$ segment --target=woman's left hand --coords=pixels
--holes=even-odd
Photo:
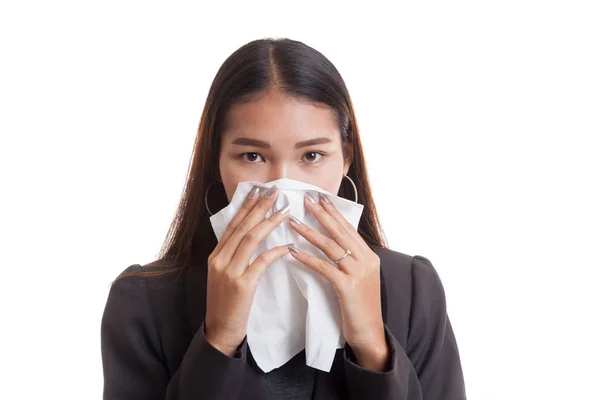
[[[292,256],[303,264],[319,273],[333,285],[340,301],[342,317],[342,334],[356,356],[358,364],[367,369],[379,371],[385,371],[389,356],[389,351],[386,341],[381,309],[380,286],[380,260],[354,228],[325,196],[320,195],[320,202],[308,194],[305,198],[306,206],[331,236],[330,238],[301,223],[293,217],[289,217],[291,227],[312,244],[324,252],[327,257],[333,261],[338,261],[349,249],[351,253],[338,262],[338,268],[323,260],[303,252],[290,251]]]

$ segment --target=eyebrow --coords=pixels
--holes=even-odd
[[[234,140],[233,140],[231,144],[238,145],[242,145],[251,146],[268,149],[271,147],[269,143],[259,140],[244,137],[240,137]],[[298,142],[294,146],[296,149],[314,145],[330,143],[332,142],[332,140],[324,137],[317,138]]]

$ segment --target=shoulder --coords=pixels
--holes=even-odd
[[[405,281],[410,284],[411,288],[428,287],[436,292],[443,291],[443,287],[439,276],[431,260],[425,256],[419,255],[414,256],[387,248],[377,247],[373,249],[380,259],[380,265],[386,284],[390,284],[394,285],[398,280]]]
[[[384,283],[387,308],[388,322],[393,331],[406,340],[409,328],[416,320],[439,314],[445,314],[446,304],[444,289],[439,276],[431,260],[425,256],[408,254],[386,248],[375,248],[373,249],[380,259],[380,267]]]
[[[162,317],[181,310],[181,303],[185,301],[184,285],[185,275],[185,270],[169,271],[166,263],[162,260],[156,260],[147,264],[133,264],[124,269],[117,277],[111,286],[108,297],[105,312],[105,318],[117,314],[121,315],[126,312],[132,314],[143,315],[149,318],[156,319],[159,325],[164,319]]]
[[[113,282],[112,288],[128,288],[131,290],[141,290],[145,291],[150,290],[163,289],[166,287],[176,286],[182,283],[184,277],[183,270],[170,269],[170,265],[165,260],[156,260],[147,264],[134,264],[127,267],[119,274]]]
[[[385,273],[401,273],[410,273],[413,256],[397,251],[388,248],[378,247],[374,247],[373,250],[380,258],[380,265],[384,272]]]

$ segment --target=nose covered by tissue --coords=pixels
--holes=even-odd
[[[298,261],[290,255],[286,255],[269,266],[258,284],[248,321],[247,338],[248,345],[257,364],[265,373],[283,365],[302,350],[306,350],[306,365],[326,372],[330,371],[337,348],[343,347],[345,341],[341,332],[342,321],[339,301],[332,285],[319,274]],[[288,204],[291,208],[289,213],[311,228],[330,238],[330,236],[304,204],[304,193],[311,193],[316,199],[319,193],[326,194],[336,208],[356,230],[363,211],[363,205],[334,195],[314,185],[290,179],[280,179],[269,183],[243,182],[238,185],[229,205],[209,218],[216,236],[220,240],[229,223],[237,214],[251,189],[255,186],[260,187],[261,195],[274,185],[278,188],[279,194],[272,208],[267,214],[267,218]],[[307,241],[284,221],[279,225],[262,241],[249,261],[251,263],[262,253],[274,247],[294,243],[299,250],[329,262],[337,267],[322,251]]]

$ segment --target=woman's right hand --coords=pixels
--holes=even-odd
[[[266,238],[286,217],[289,212],[289,206],[265,219],[266,215],[273,205],[278,195],[274,185],[262,198],[258,196],[260,187],[254,187],[247,197],[241,209],[230,223],[214,250],[208,258],[207,297],[204,333],[206,338],[215,348],[228,355],[232,355],[242,342],[246,334],[249,314],[258,282],[269,265],[289,252],[287,245],[275,247],[261,254],[249,266],[249,260],[256,251],[260,242]]]

